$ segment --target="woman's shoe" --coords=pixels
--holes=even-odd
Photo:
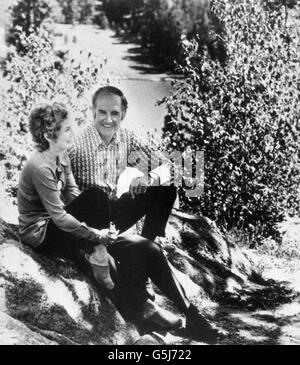
[[[104,287],[105,289],[112,290],[114,287],[114,283],[111,278],[110,275],[109,270],[109,266],[103,266],[92,264],[91,265],[93,273],[93,274],[98,283]]]

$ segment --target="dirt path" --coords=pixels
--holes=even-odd
[[[170,82],[170,75],[158,71],[150,64],[141,57],[138,45],[131,43],[122,43],[119,39],[115,37],[113,30],[101,30],[91,25],[77,25],[75,26],[59,24],[56,29],[60,36],[56,38],[56,48],[69,48],[71,57],[79,57],[81,50],[87,53],[91,52],[102,59],[106,59],[107,63],[103,69],[103,74],[124,91],[129,103],[128,112],[124,121],[123,125],[133,130],[138,134],[142,135],[146,135],[147,131],[161,130],[166,109],[162,106],[155,106],[156,102],[168,94],[171,87]]]
[[[290,303],[279,305],[272,309],[258,310],[253,311],[227,307],[220,307],[217,314],[214,319],[219,326],[227,330],[229,334],[223,344],[255,344],[300,345],[300,259],[297,263],[299,269],[293,270],[286,267],[278,268],[270,268],[265,271],[265,277],[274,279],[283,282],[298,293],[297,297]]]

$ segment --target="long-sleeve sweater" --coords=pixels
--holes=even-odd
[[[45,153],[36,151],[29,159],[26,163],[21,173],[19,181],[17,198],[19,213],[19,233],[21,241],[33,247],[39,246],[43,241],[45,237],[47,224],[51,218],[58,228],[71,233],[77,237],[99,242],[99,236],[82,222],[66,212],[65,205],[72,201],[80,192],[73,176],[68,155],[64,153],[55,160],[51,158]]]

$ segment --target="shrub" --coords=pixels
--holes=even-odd
[[[52,11],[52,7],[53,1],[37,0],[18,0],[17,3],[9,8],[12,23],[8,30],[7,37],[7,44],[15,46],[18,53],[23,54],[27,51],[22,43],[21,38],[21,34],[23,33],[27,36],[37,31],[36,30],[40,27],[44,20],[50,17]]]
[[[45,29],[40,29],[37,34],[32,34],[28,37],[21,33],[21,39],[27,50],[26,54],[22,57],[15,51],[7,64],[7,78],[10,85],[6,92],[1,93],[0,108],[0,123],[1,127],[0,144],[0,162],[6,173],[6,179],[4,183],[7,189],[13,188],[14,192],[18,177],[18,173],[27,157],[27,153],[32,149],[31,137],[29,136],[27,122],[30,110],[35,103],[56,98],[64,102],[71,110],[74,118],[79,125],[90,119],[91,89],[105,83],[100,74],[102,65],[98,59],[89,54],[81,53],[81,57],[77,59],[67,59],[64,63],[62,71],[57,64],[57,58],[52,51],[51,41]]]
[[[185,76],[183,80],[174,83],[174,92],[166,101],[168,112],[165,122],[164,137],[170,149],[183,151],[188,147],[194,150],[203,150],[205,157],[205,192],[203,196],[189,199],[181,190],[182,205],[191,210],[200,212],[229,229],[233,226],[266,236],[276,234],[275,224],[282,219],[286,209],[294,213],[299,209],[299,199],[300,167],[298,154],[299,144],[300,91],[299,84],[299,38],[296,31],[295,18],[282,6],[274,10],[267,10],[257,1],[239,0],[235,2],[220,1],[213,2],[214,13],[223,21],[226,30],[225,41],[227,45],[228,61],[225,65],[209,58],[206,52],[201,49],[197,41],[183,40],[186,54],[185,62],[180,69]]]
[[[96,13],[93,20],[94,24],[97,24],[100,28],[101,29],[108,29],[109,27],[109,23],[108,19],[105,14],[104,12],[100,11]]]

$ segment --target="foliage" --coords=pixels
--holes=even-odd
[[[100,28],[101,29],[108,29],[109,27],[109,23],[108,19],[106,15],[103,11],[97,11],[93,19],[94,24],[97,24]]]
[[[182,204],[190,210],[199,211],[229,229],[234,226],[238,229],[243,228],[251,234],[274,235],[276,230],[275,223],[283,219],[284,210],[288,209],[294,214],[299,208],[299,199],[300,167],[298,154],[299,144],[300,91],[299,84],[299,37],[295,23],[296,19],[283,6],[275,10],[265,10],[263,5],[255,1],[239,0],[233,3],[222,0],[213,2],[214,13],[223,21],[226,32],[224,36],[227,47],[228,61],[224,66],[209,58],[206,52],[200,48],[196,40],[183,40],[187,58],[180,69],[186,78],[175,83],[173,93],[166,101],[168,112],[165,122],[164,137],[170,149],[184,151],[188,146],[193,150],[203,150],[205,157],[205,191],[203,196],[196,198],[189,198],[181,190]]]
[[[8,183],[7,188],[15,187],[19,171],[27,157],[27,153],[32,149],[31,139],[27,132],[27,119],[32,106],[38,102],[58,98],[66,104],[72,112],[74,118],[79,125],[90,118],[90,93],[92,88],[104,83],[101,77],[101,62],[90,54],[86,55],[81,52],[80,59],[67,59],[62,70],[53,52],[49,35],[45,29],[40,29],[37,34],[32,34],[27,38],[25,34],[21,34],[21,39],[27,50],[26,55],[21,57],[17,52],[13,53],[7,65],[7,79],[10,85],[7,91],[1,94],[0,107],[0,121],[2,133],[0,139],[0,163],[5,166],[6,176]]]
[[[115,23],[116,25],[120,25],[122,24],[124,15],[128,14],[132,5],[132,1],[130,0],[104,0],[102,1],[101,10],[104,11],[104,12],[108,19],[111,23]]]
[[[125,36],[134,36],[136,40],[144,49],[148,51],[155,62],[162,66],[169,69],[174,70],[176,62],[182,62],[183,52],[180,41],[183,34],[188,38],[190,38],[197,33],[202,35],[198,37],[199,44],[210,44],[210,48],[213,56],[224,58],[224,49],[220,48],[219,40],[217,41],[211,37],[211,29],[215,30],[217,33],[222,31],[222,27],[217,18],[211,14],[208,0],[106,0],[102,2],[101,10],[104,11],[111,24],[115,24],[118,29],[126,27]],[[219,49],[215,52],[215,45]]]
[[[16,4],[10,7],[10,11],[11,19],[12,24],[8,30],[7,39],[7,43],[16,47],[17,52],[24,55],[25,51],[24,46],[21,41],[21,33],[23,32],[27,36],[35,32],[40,27],[44,20],[48,18],[51,14],[52,10],[52,2],[43,0],[18,0]]]
[[[209,10],[207,1],[188,0],[176,0],[172,2],[165,0],[155,0],[153,1],[146,1],[139,19],[140,26],[138,32],[141,41],[141,45],[149,50],[151,55],[155,56],[155,60],[159,63],[169,68],[174,69],[175,65],[174,61],[181,62],[183,54],[180,40],[183,34],[189,38],[197,33],[202,34],[204,39],[208,31],[209,21],[208,14]]]
[[[76,22],[83,24],[87,24],[91,22],[94,16],[95,0],[57,0],[62,10],[65,19],[65,23],[69,24],[73,24]]]

